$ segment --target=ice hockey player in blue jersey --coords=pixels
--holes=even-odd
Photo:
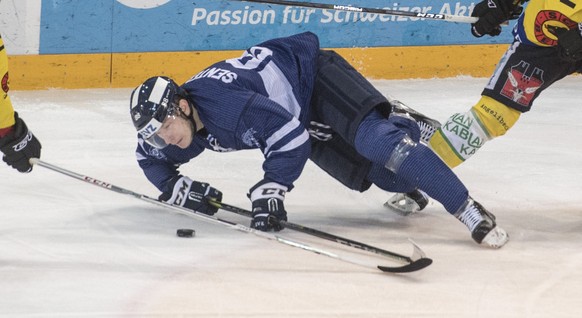
[[[284,204],[285,196],[299,177],[308,158],[348,188],[363,192],[373,184],[384,190],[392,192],[409,192],[418,188],[442,204],[445,209],[468,227],[474,240],[484,246],[499,248],[508,241],[508,234],[496,224],[494,216],[469,196],[468,190],[446,164],[428,148],[419,142],[420,130],[416,121],[406,113],[394,111],[394,106],[359,73],[334,51],[320,50],[317,35],[307,32],[288,37],[273,39],[247,49],[241,57],[218,62],[195,75],[180,86],[168,77],[152,77],[136,88],[130,97],[130,114],[138,134],[137,159],[146,176],[161,192],[161,200],[207,214],[216,214],[217,208],[209,204],[207,199],[222,200],[222,193],[208,184],[181,175],[177,168],[208,149],[219,152],[258,148],[263,154],[263,178],[250,187],[248,194],[252,205],[253,217],[250,226],[261,231],[282,230],[279,221],[288,219]]]

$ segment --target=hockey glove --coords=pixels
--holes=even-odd
[[[287,221],[287,214],[285,210],[283,202],[288,188],[275,182],[263,180],[250,189],[249,197],[252,202],[252,215],[251,228],[252,228],[262,231],[281,231],[283,228],[279,221]]]
[[[3,161],[14,168],[23,173],[31,172],[32,166],[29,161],[30,158],[39,158],[41,151],[41,145],[37,138],[30,132],[22,119],[18,117],[18,115],[15,111],[15,124],[11,132],[0,138],[0,150],[3,154]]]
[[[551,26],[547,26],[548,30],[557,37],[557,45],[558,53],[561,59],[568,62],[576,62],[582,60],[582,24],[579,24],[576,28],[572,29],[568,29],[561,27]]]
[[[172,178],[169,182],[167,188],[171,190],[160,194],[159,200],[186,208],[209,215],[215,214],[218,210],[218,208],[208,203],[208,198],[221,203],[222,197],[222,192],[210,186],[206,183],[201,183],[190,179],[190,178],[179,175]]]
[[[493,36],[498,36],[501,32],[501,24],[508,20],[517,18],[521,13],[523,9],[520,4],[526,1],[518,1],[515,5],[516,0],[484,0],[477,4],[472,12],[471,16],[475,17],[479,17],[479,20],[475,23],[471,25],[471,33],[476,37],[481,37],[486,34]]]
[[[310,125],[308,129],[308,132],[310,136],[320,141],[328,141],[332,139],[334,133],[331,127],[328,125],[314,121],[310,121]]]

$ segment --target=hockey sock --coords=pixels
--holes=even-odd
[[[430,141],[430,146],[447,164],[451,168],[457,166],[469,158],[479,150],[484,143],[498,136],[504,135],[515,123],[521,114],[521,112],[508,107],[493,99],[483,95],[479,102],[474,106],[468,112],[455,114],[448,119],[437,131],[432,137]]]
[[[468,190],[450,168],[432,151],[428,148],[420,144],[410,150],[408,157],[401,164],[398,171],[398,175],[442,204],[449,213],[454,214],[466,202],[468,195]]]

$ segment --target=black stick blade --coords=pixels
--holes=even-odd
[[[421,258],[408,264],[403,266],[397,267],[377,266],[377,268],[384,272],[397,273],[407,273],[417,271],[425,268],[432,264],[433,260],[429,258]]]

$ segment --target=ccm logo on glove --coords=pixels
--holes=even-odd
[[[33,136],[31,132],[29,130],[28,132],[23,140],[19,143],[13,146],[14,151],[17,152],[18,152],[24,149],[28,144],[28,142],[32,140]]]
[[[168,183],[166,187],[168,190],[160,195],[159,199],[165,202],[210,215],[212,215],[218,211],[217,207],[209,203],[208,199],[218,202],[221,202],[222,198],[222,192],[212,187],[210,187],[208,183],[203,183],[191,180],[190,178],[179,175],[172,178]]]
[[[24,173],[32,171],[32,166],[29,162],[29,158],[40,158],[41,150],[41,145],[38,140],[27,127],[23,120],[22,120],[15,111],[14,115],[15,123],[11,132],[4,136],[0,137],[0,150],[3,154],[3,159],[6,163],[19,171]]]
[[[187,178],[181,178],[181,184],[178,188],[178,192],[174,204],[178,205],[182,205],[184,199],[188,200],[203,201],[205,193],[204,194],[192,191],[189,191],[192,183],[188,183],[189,179]],[[200,183],[200,188],[208,188],[208,183]]]
[[[264,180],[256,185],[250,190],[249,197],[252,203],[252,216],[251,227],[263,231],[280,231],[284,227],[279,223],[282,221],[287,221],[287,214],[285,210],[284,203],[285,195],[288,188],[278,183]]]

